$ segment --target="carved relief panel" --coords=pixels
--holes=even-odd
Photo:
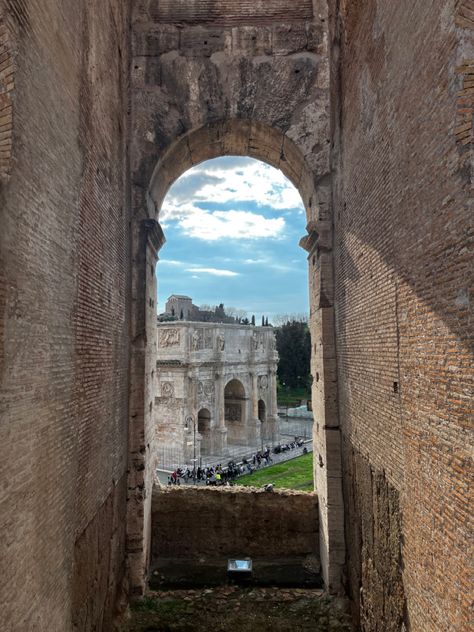
[[[267,390],[269,382],[268,377],[267,375],[260,375],[258,378],[258,386],[259,390],[263,392]]]
[[[162,382],[161,385],[161,394],[162,398],[170,399],[174,397],[174,386],[172,382]]]
[[[167,348],[177,346],[180,344],[180,329],[164,329],[159,331],[159,346]]]
[[[201,403],[212,403],[214,399],[215,390],[215,386],[213,380],[205,380],[198,383],[197,389],[198,401]]]
[[[253,332],[251,345],[253,350],[256,351],[263,351],[265,347],[265,337],[263,333],[261,333]]]
[[[212,332],[208,331],[204,329],[196,329],[191,336],[191,351],[198,351],[204,349],[213,349],[213,337]]]

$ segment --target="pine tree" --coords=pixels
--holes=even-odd
[[[265,326],[265,318],[262,314],[262,327]]]
[[[255,315],[252,315],[251,323],[254,327],[255,325]]]

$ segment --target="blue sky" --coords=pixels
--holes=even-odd
[[[166,196],[160,215],[160,220],[167,240],[159,254],[160,260],[157,266],[158,280],[158,312],[163,311],[166,300],[170,294],[184,294],[190,296],[196,305],[214,305],[223,303],[256,315],[258,324],[263,313],[271,318],[279,314],[306,314],[308,310],[308,294],[306,254],[298,245],[299,240],[305,233],[306,217],[299,193],[280,171],[254,159],[242,157],[222,157],[202,163],[188,171],[176,181]]]

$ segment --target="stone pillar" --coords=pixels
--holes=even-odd
[[[250,378],[248,387],[249,395],[246,405],[247,414],[246,415],[246,429],[247,445],[254,447],[261,447],[261,423],[258,417],[258,376],[256,372],[252,372],[249,374]]]
[[[224,455],[228,453],[227,438],[227,430],[225,422],[225,404],[224,389],[225,380],[222,372],[216,373],[215,388],[216,405],[217,417],[217,421],[214,438],[214,449],[216,453]]]
[[[272,369],[269,374],[268,389],[268,406],[267,421],[269,429],[269,439],[273,445],[278,443],[280,438],[278,413],[277,404],[277,374],[276,369]]]
[[[188,436],[187,443],[190,444],[188,452],[189,456],[189,461],[197,466],[199,465],[201,440],[202,438],[198,431],[198,404],[197,400],[198,373],[195,369],[188,372],[189,385],[188,392],[189,413]],[[193,461],[194,457],[197,461]]]
[[[308,235],[301,240],[300,244],[308,253],[310,292],[310,328],[312,348],[311,371],[313,377],[312,398],[314,418],[313,431],[314,473],[315,487],[318,497],[320,532],[320,551],[322,572],[326,588],[330,593],[339,593],[342,589],[343,568],[345,561],[344,511],[342,487],[341,434],[339,422],[334,310],[334,278],[332,248],[332,222],[317,220],[307,225]],[[325,212],[330,216],[329,201],[322,205],[319,194],[319,213]],[[330,191],[326,195],[330,201]]]
[[[157,253],[165,241],[164,235],[157,220],[138,218],[132,224],[132,267],[131,350],[129,406],[129,446],[127,512],[127,535],[126,548],[129,572],[130,593],[135,596],[143,595],[146,587],[150,544],[151,500],[156,464],[156,436],[153,420],[153,402],[154,396],[152,374],[156,368],[157,339],[156,316],[156,281],[155,268],[158,258]]]
[[[253,409],[252,415],[255,420],[258,419],[258,402],[259,398],[258,387],[258,376],[256,372],[251,373],[252,387],[252,394],[251,392]]]

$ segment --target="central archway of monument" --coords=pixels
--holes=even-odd
[[[231,379],[224,388],[225,420],[225,425],[227,429],[227,438],[229,446],[247,445],[247,424],[246,403],[247,401],[243,384],[238,379]]]

